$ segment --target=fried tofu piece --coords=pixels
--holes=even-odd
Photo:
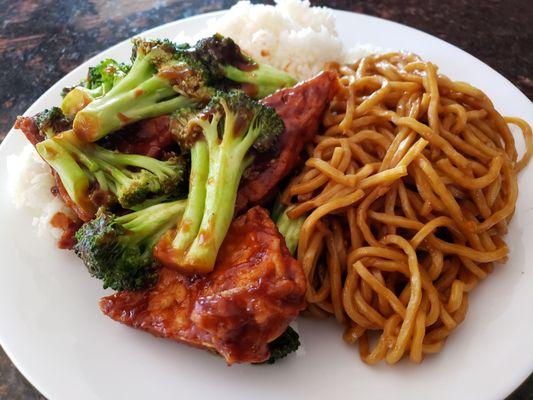
[[[294,170],[300,160],[300,155],[305,144],[311,142],[317,132],[327,105],[339,88],[336,71],[326,70],[316,76],[293,87],[280,90],[260,101],[264,104],[274,108],[285,124],[285,129],[279,139],[277,152],[258,155],[251,166],[245,171],[245,175],[241,181],[236,204],[237,214],[251,206],[263,204],[277,189],[279,182]]]
[[[108,148],[116,149],[120,152],[125,153],[146,155],[152,157],[160,159],[164,159],[167,153],[179,149],[172,136],[170,129],[170,118],[167,114],[162,116],[146,119],[125,127],[119,131],[105,137],[103,141]]]
[[[14,125],[14,129],[20,129],[23,133],[29,142],[34,146],[41,141],[45,139],[44,138],[39,131],[37,123],[36,116],[32,117],[18,116]]]
[[[102,299],[100,305],[103,312],[110,317],[127,325],[150,332],[155,335],[168,338],[195,346],[214,350],[223,356],[228,363],[257,363],[269,359],[268,343],[280,336],[291,322],[305,307],[306,280],[301,266],[290,254],[281,235],[265,210],[259,207],[254,207],[233,222],[219,252],[214,272],[202,277],[189,277],[167,268],[161,269],[158,283],[153,289],[141,292],[122,291]]]

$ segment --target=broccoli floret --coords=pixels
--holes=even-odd
[[[192,107],[187,107],[178,110],[170,115],[169,129],[174,139],[180,146],[184,150],[190,150],[193,145],[201,133],[201,129],[197,126],[190,123],[201,113],[200,109]]]
[[[95,66],[89,68],[86,80],[82,82],[83,86],[90,90],[93,97],[99,97],[110,91],[129,71],[130,67],[128,64],[120,63],[112,59],[106,59]]]
[[[216,34],[210,37],[200,40],[195,47],[195,53],[197,58],[201,59],[208,69],[212,79],[225,79],[242,84],[241,89],[245,90],[249,95],[255,98],[262,98],[270,94],[283,87],[289,87],[295,84],[296,80],[287,73],[265,64],[259,63],[244,53],[236,43],[230,38],[225,37],[219,34]]]
[[[180,94],[193,98],[204,105],[210,100],[215,91],[213,87],[214,83],[209,71],[198,57],[194,54],[194,49],[188,43],[176,44],[167,39],[146,40],[140,39],[134,39],[134,45],[133,54],[137,54],[139,51],[145,54],[149,54],[157,71],[157,74],[165,77],[171,81],[173,89]]]
[[[261,98],[280,88],[293,85],[295,81],[291,76],[270,66],[258,63],[243,53],[233,41],[220,35],[214,36],[200,41],[193,48],[187,44],[177,45],[168,40],[156,40],[134,39],[134,47],[131,70],[106,93],[93,101],[79,87],[73,91],[72,102],[79,111],[75,117],[73,127],[76,134],[84,141],[93,142],[108,134],[126,125],[142,119],[171,113],[180,108],[206,104],[218,89],[240,88],[248,92],[252,97]]]
[[[213,269],[219,248],[226,234],[233,217],[238,186],[243,172],[253,159],[253,153],[249,150],[264,151],[274,148],[278,137],[284,130],[283,122],[273,109],[257,103],[240,91],[234,90],[227,93],[218,93],[204,111],[186,125],[202,129],[200,134],[192,133],[196,139],[191,148],[191,167],[187,208],[173,238],[169,235],[164,236],[156,249],[156,256],[163,263],[188,273],[207,273]]]
[[[179,192],[185,169],[184,161],[176,156],[165,161],[158,160],[144,155],[126,154],[108,150],[96,144],[81,142],[71,131],[67,131],[37,144],[36,149],[43,159],[55,170],[72,201],[89,215],[94,215],[95,207],[89,199],[89,190],[96,187],[101,191],[109,193],[123,208],[130,209],[150,199]]]
[[[103,287],[118,290],[137,290],[149,288],[157,281],[158,274],[154,264],[152,253],[153,247],[163,232],[171,228],[182,215],[186,204],[186,200],[180,200],[172,202],[159,204],[142,210],[121,216],[116,215],[100,210],[95,219],[84,224],[75,235],[77,242],[73,249],[83,261],[91,275],[103,281]]]
[[[77,113],[95,99],[102,96],[108,92],[128,73],[130,66],[116,61],[112,59],[106,59],[95,66],[89,68],[86,79],[77,86],[64,89],[63,101],[61,107],[63,111],[69,118],[73,118]]]
[[[144,119],[170,113],[182,107],[189,107],[196,103],[193,94],[200,96],[197,92],[201,92],[204,86],[200,69],[188,63],[189,59],[187,51],[167,40],[145,40],[138,38],[134,40],[135,57],[130,71],[102,97],[96,99],[76,114],[73,125],[75,134],[86,142],[93,142],[112,132],[117,130],[128,124]]]
[[[46,109],[40,113],[36,115],[36,122],[39,132],[42,137],[47,139],[52,137],[59,133],[64,131],[70,128],[71,123],[66,117],[63,113],[60,108],[56,107],[52,107],[51,109]]]
[[[305,220],[304,215],[292,220],[287,214],[287,208],[277,201],[273,208],[271,216],[276,223],[278,230],[285,239],[286,245],[292,255],[295,255],[298,246],[301,228]]]
[[[272,364],[276,362],[276,361],[285,357],[289,354],[296,351],[300,345],[299,336],[297,332],[292,328],[289,325],[280,337],[269,343],[270,357],[265,363],[268,364]]]

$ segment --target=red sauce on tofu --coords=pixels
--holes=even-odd
[[[92,219],[98,207],[88,198],[80,205],[76,204],[69,196],[57,173],[52,169],[51,172],[54,177],[56,184],[54,192],[57,191],[61,197],[63,201],[77,216],[80,220],[84,221],[88,221]]]
[[[170,119],[167,115],[141,121],[126,127],[120,131],[113,134],[105,138],[106,147],[112,148],[124,153],[137,154],[145,155],[156,158],[162,158],[166,152],[171,151],[177,147],[172,137],[170,130]]]
[[[275,192],[280,181],[294,170],[300,160],[300,154],[305,144],[312,141],[319,127],[325,108],[338,89],[336,71],[324,71],[315,77],[299,84],[294,87],[280,90],[261,100],[261,103],[274,108],[285,124],[285,129],[278,140],[278,152],[270,152],[256,156],[252,165],[245,171],[245,175],[241,181],[236,206],[237,214],[251,206],[264,203]]]
[[[20,129],[24,134],[30,143],[35,146],[38,143],[44,139],[40,134],[36,121],[35,117],[18,116],[14,125],[15,129]]]
[[[171,269],[176,270],[181,268],[180,264],[183,254],[175,249],[173,246],[173,241],[176,235],[176,230],[169,230],[160,238],[153,251],[154,257],[163,265]],[[187,224],[187,228],[189,227]]]
[[[216,351],[229,363],[264,362],[269,356],[268,343],[281,335],[290,323],[305,306],[306,279],[303,271],[297,260],[291,257],[283,239],[266,211],[256,206],[240,217],[234,220],[222,245],[213,272],[203,276],[187,276],[169,268],[161,268],[158,282],[153,289],[135,292],[123,291],[101,299],[100,306],[103,312],[110,317],[125,324],[165,338]]]
[[[57,246],[62,249],[72,249],[76,242],[75,237],[74,238],[76,232],[80,227],[83,223],[78,219],[74,220],[69,217],[65,214],[61,212],[57,212],[50,221],[50,223],[53,227],[61,229],[63,232],[60,238],[57,243]]]
[[[257,95],[258,91],[257,85],[256,85],[249,83],[242,83],[240,86],[241,90],[245,92],[248,96],[253,97],[254,97]]]

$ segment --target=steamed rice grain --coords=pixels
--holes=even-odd
[[[62,232],[61,230],[50,225],[50,221],[57,212],[62,212],[69,216],[73,214],[60,198],[53,195],[51,189],[55,184],[48,165],[41,159],[34,148],[31,144],[27,144],[20,154],[9,155],[6,159],[8,172],[7,181],[8,192],[14,205],[18,209],[26,208],[33,217],[32,225],[37,227],[38,235],[42,236],[46,233],[51,234],[55,239],[59,238]]]
[[[245,51],[258,61],[286,71],[299,80],[304,80],[318,73],[327,62],[335,61],[341,63],[353,62],[355,58],[359,58],[376,49],[369,45],[359,45],[348,50],[338,37],[334,17],[330,9],[322,7],[311,7],[309,1],[291,0],[276,0],[276,6],[266,5],[254,5],[247,1],[240,1],[221,16],[209,20],[205,29],[193,37],[189,37],[183,31],[174,39],[179,42],[189,42],[193,43],[202,38],[217,33],[232,38]]]

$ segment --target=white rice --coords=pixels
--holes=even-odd
[[[301,81],[319,72],[326,62],[333,61],[341,63],[352,62],[357,58],[372,52],[382,51],[369,45],[360,45],[347,50],[338,37],[335,25],[335,20],[330,10],[322,7],[311,7],[308,0],[276,0],[277,6],[263,5],[253,5],[247,1],[240,1],[222,16],[210,20],[200,34],[190,38],[183,31],[177,36],[176,41],[193,43],[200,38],[205,37],[217,32],[232,38],[248,53],[258,61],[285,70]],[[61,231],[48,225],[51,219],[58,211],[71,215],[70,211],[59,198],[52,195],[51,191],[54,181],[47,166],[40,158],[29,143],[20,154],[8,156],[8,185],[12,200],[17,209],[28,208],[33,216],[33,224],[42,236],[46,231],[56,238],[60,236]]]
[[[276,6],[266,5],[254,5],[247,1],[240,1],[222,16],[209,20],[206,27],[197,35],[190,37],[183,31],[174,39],[179,42],[195,42],[199,39],[217,33],[232,38],[245,51],[258,61],[286,71],[299,80],[307,79],[319,72],[327,62],[334,61],[341,63],[351,62],[371,52],[381,52],[381,49],[366,44],[347,49],[338,37],[334,18],[330,9],[322,7],[311,7],[308,0],[276,0]]]
[[[38,235],[42,236],[46,233],[51,234],[53,238],[58,239],[61,234],[61,230],[53,227],[49,224],[52,217],[58,212],[62,212],[68,215],[72,215],[71,211],[63,202],[60,198],[53,195],[51,189],[55,184],[54,179],[51,174],[48,166],[39,156],[31,144],[28,143],[18,155],[10,155],[6,158],[8,175],[7,179],[8,191],[12,201],[17,209],[25,208],[30,212],[33,217],[32,225],[37,227]]]

